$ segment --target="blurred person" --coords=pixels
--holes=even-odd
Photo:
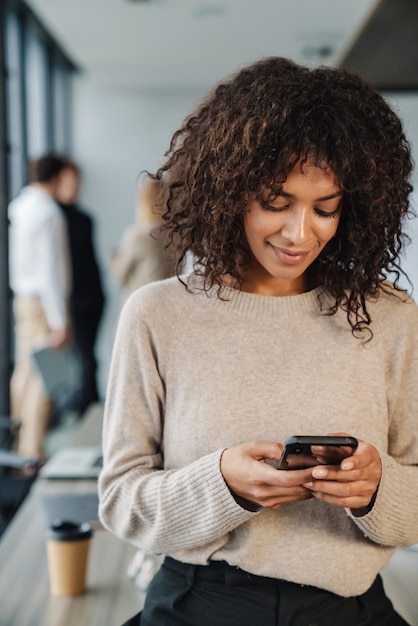
[[[81,172],[77,164],[69,159],[65,159],[65,165],[58,178],[55,196],[64,216],[67,228],[72,276],[72,288],[70,294],[70,306],[73,328],[73,345],[80,371],[80,386],[69,403],[80,418],[91,404],[100,401],[97,382],[97,361],[95,353],[96,340],[105,302],[105,297],[94,247],[94,224],[92,218],[77,204],[80,190]]]
[[[46,345],[57,351],[69,345],[71,334],[68,301],[71,279],[67,234],[65,223],[54,197],[59,176],[64,166],[64,160],[57,156],[49,154],[28,163],[29,183],[9,205],[10,233],[10,285],[14,296],[13,303],[15,322],[15,364],[11,382],[11,410],[13,418],[21,424],[17,445],[17,452],[38,459],[44,458],[44,439],[50,424],[52,412],[52,401],[46,394],[41,380],[32,363],[31,352],[35,349]]]
[[[138,198],[135,224],[127,228],[122,237],[119,247],[112,255],[110,261],[111,270],[127,296],[140,287],[148,283],[164,279],[174,275],[175,271],[175,266],[168,253],[164,242],[161,237],[154,234],[155,229],[160,225],[162,202],[165,187],[162,181],[149,180],[145,183],[140,192]]]

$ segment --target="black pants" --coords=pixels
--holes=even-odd
[[[99,398],[96,376],[97,370],[97,361],[95,355],[95,346],[101,314],[101,309],[97,310],[85,311],[81,313],[73,312],[74,349],[80,368],[80,387],[73,398],[72,407],[81,417],[91,404],[97,402]]]
[[[126,622],[123,626],[354,626],[409,626],[395,611],[385,593],[379,576],[366,594],[355,597],[345,598],[317,588],[249,574],[224,562],[213,562],[208,566],[197,566],[184,564],[167,557],[149,588],[143,611]]]

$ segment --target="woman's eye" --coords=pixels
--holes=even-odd
[[[331,212],[328,212],[321,209],[315,208],[315,212],[316,212],[318,216],[326,218],[334,218],[338,216],[340,211],[340,207]]]
[[[263,201],[261,205],[265,210],[275,212],[279,212],[285,210],[289,208],[289,204],[279,206],[275,206]]]

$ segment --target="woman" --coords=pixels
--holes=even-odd
[[[215,89],[174,135],[167,158],[155,177],[169,180],[170,195],[164,216],[165,228],[178,252],[179,264],[188,250],[194,254],[195,270],[190,276],[147,286],[130,298],[122,314],[115,343],[104,421],[104,468],[100,479],[101,519],[107,529],[143,548],[169,555],[149,588],[144,610],[128,624],[214,626],[398,625],[405,623],[385,596],[379,575],[396,547],[418,542],[418,428],[418,313],[416,305],[396,284],[400,274],[398,260],[403,241],[402,223],[409,211],[411,156],[399,120],[379,94],[352,73],[329,68],[307,69],[281,58],[267,58],[243,69]],[[328,464],[321,449],[314,450],[322,466],[277,470],[264,460],[278,460],[287,436],[344,433],[358,439],[358,447],[337,465]]]
[[[174,264],[165,248],[165,242],[155,236],[153,232],[161,223],[160,212],[161,198],[164,193],[164,183],[150,179],[141,189],[141,193],[138,199],[136,223],[125,230],[118,249],[112,253],[110,260],[110,267],[115,277],[123,289],[126,297],[145,284],[173,276],[175,272]]]

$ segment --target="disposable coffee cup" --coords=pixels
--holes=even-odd
[[[54,596],[70,596],[85,593],[88,557],[90,542],[93,532],[89,523],[77,523],[70,521],[58,520],[47,529],[46,542],[50,587],[50,593]]]

